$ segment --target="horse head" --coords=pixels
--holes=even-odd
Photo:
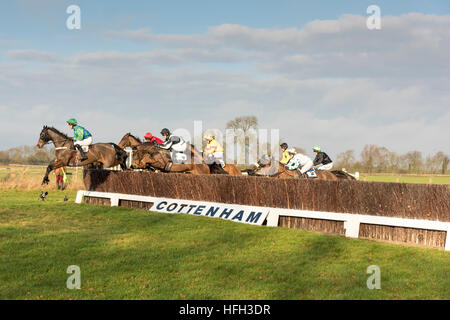
[[[37,145],[38,148],[41,148],[52,140],[52,139],[48,132],[49,127],[48,126],[44,126],[40,134],[39,139]]]

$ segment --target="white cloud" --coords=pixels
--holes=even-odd
[[[96,141],[118,141],[123,134],[130,131],[138,135],[150,131],[158,133],[162,127],[192,129],[193,120],[204,120],[204,128],[223,128],[228,120],[245,115],[256,115],[263,129],[280,129],[281,136],[291,144],[308,149],[315,144],[322,144],[332,155],[349,148],[359,150],[368,143],[383,145],[397,152],[404,152],[415,149],[430,152],[442,150],[450,154],[449,135],[450,72],[447,61],[450,50],[450,16],[411,14],[398,17],[383,17],[383,30],[367,31],[364,16],[345,15],[336,20],[311,22],[301,29],[257,29],[239,25],[222,25],[210,28],[206,33],[193,35],[155,34],[148,29],[114,32],[110,34],[138,42],[150,42],[157,45],[156,49],[138,52],[94,51],[65,57],[49,52],[33,50],[11,50],[5,55],[15,64],[0,64],[0,91],[4,108],[0,108],[2,135],[7,138],[1,142],[0,149],[19,144],[34,144],[43,123],[64,128],[66,118],[76,117],[94,133]],[[38,68],[29,67],[28,61],[44,62]],[[17,140],[10,132],[22,132]]]
[[[33,50],[10,50],[5,54],[6,58],[20,60],[30,61],[53,62],[58,62],[62,60],[61,56],[57,54],[43,51]]]

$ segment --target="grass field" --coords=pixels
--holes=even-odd
[[[172,215],[122,208],[80,205],[74,204],[75,192],[49,192],[48,201],[38,201],[39,191],[0,190],[0,299],[450,299],[450,252],[351,239],[284,228],[257,227],[216,219],[183,215]],[[68,265],[78,265],[81,270],[81,290],[66,289]],[[369,276],[366,272],[369,265],[378,265],[381,271],[381,290],[369,290],[365,284]],[[63,201],[65,194],[70,198],[68,202]]]
[[[46,170],[46,167],[34,166],[21,166],[11,165],[9,166],[0,166],[0,189],[11,189],[32,190],[41,189],[41,182]],[[84,187],[82,169],[77,170],[74,168],[67,168],[68,177],[67,188],[73,190],[81,189]],[[55,175],[52,172],[49,177],[50,177],[51,182],[45,189],[56,189]]]
[[[389,182],[411,183],[415,183],[428,184],[431,182],[433,184],[450,184],[450,176],[442,176],[436,175],[432,176],[432,175],[428,176],[400,175],[363,175],[360,180],[365,181]]]

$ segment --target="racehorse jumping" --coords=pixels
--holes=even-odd
[[[41,185],[50,183],[48,177],[51,171],[57,168],[65,166],[71,167],[84,166],[95,163],[100,164],[104,167],[107,168],[119,165],[121,166],[122,170],[126,170],[126,165],[127,153],[117,145],[113,143],[97,143],[89,146],[89,150],[86,154],[88,160],[80,161],[80,156],[74,147],[74,140],[63,133],[52,127],[44,126],[41,132],[37,145],[40,148],[52,141],[55,148],[55,153],[56,159],[49,164]]]
[[[142,142],[139,138],[131,134],[132,133],[128,133],[123,136],[118,145],[122,148],[130,147],[135,150],[146,150],[150,152],[154,151],[156,145],[153,143],[146,142]],[[191,159],[194,159],[195,164],[196,163],[202,163],[202,158],[200,152],[196,150],[194,146],[188,143],[188,146],[191,152]]]
[[[122,148],[130,147],[137,151],[141,150],[145,150],[150,153],[160,149],[155,148],[155,145],[151,143],[143,143],[141,140],[130,133],[126,133],[122,138],[118,145]],[[238,176],[242,175],[241,171],[233,164],[226,164],[225,168],[222,169],[218,164],[213,164],[209,166],[210,174],[228,174],[234,176]],[[196,150],[194,145],[188,143],[188,147],[191,152],[191,159],[194,159],[193,164],[206,164],[202,156],[200,151]],[[157,168],[154,167],[154,169],[159,169]]]
[[[258,162],[260,166],[259,168],[250,169],[245,171],[251,176],[265,176],[277,178],[306,178],[306,176],[302,176],[298,170],[289,170],[285,168],[285,165],[277,161],[273,161],[268,163],[264,163]],[[357,180],[352,176],[344,171],[338,170],[330,171],[324,170],[315,170],[317,177],[313,179],[334,181],[337,180]]]
[[[133,148],[137,148],[142,146],[143,145],[144,145],[142,141],[141,140],[130,133],[128,133],[124,135],[118,144],[118,146],[124,149],[128,147]]]
[[[135,155],[132,164],[132,168],[143,169],[153,168],[165,172],[178,173],[201,174],[210,174],[210,170],[207,164],[177,164],[172,162],[171,159],[170,152],[163,150],[156,150],[149,152],[146,150],[137,150],[134,155]]]

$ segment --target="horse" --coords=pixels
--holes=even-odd
[[[118,146],[124,149],[128,147],[134,148],[138,148],[142,146],[143,144],[143,142],[141,140],[130,133],[128,133],[124,135],[118,144]]]
[[[223,168],[222,168],[228,175],[235,176],[241,176],[242,174],[241,170],[237,168],[234,164],[225,164],[227,165]],[[214,167],[210,167],[210,168],[213,172],[214,168]],[[220,166],[217,164],[213,164],[212,166],[217,165],[215,166]],[[213,173],[212,171],[211,173]]]
[[[210,170],[207,164],[193,164],[192,163],[186,164],[179,164],[171,162],[171,157],[169,152],[165,150],[156,150],[149,152],[146,150],[137,150],[132,164],[132,168],[145,169],[153,168],[164,172],[171,173],[177,173],[200,174],[210,174]]]
[[[145,150],[151,153],[151,152],[155,151],[155,145],[151,143],[143,143],[141,140],[130,133],[126,133],[122,138],[118,145],[123,148],[129,147],[133,148],[134,151],[139,150]],[[210,174],[228,174],[234,176],[238,176],[242,175],[241,171],[233,164],[228,164],[223,168],[216,163],[209,165]],[[191,163],[193,158],[193,164],[206,164],[200,151],[197,150],[194,145],[187,142],[188,146],[187,148],[191,153]]]
[[[245,170],[250,176],[262,176],[287,179],[288,178],[308,178],[306,174],[302,174],[297,170],[289,170],[285,168],[285,165],[277,161],[272,161],[265,163],[257,162],[261,166],[258,168],[249,169]],[[332,181],[341,180],[355,180],[355,178],[349,174],[343,171],[339,170],[330,171],[324,170],[315,170],[317,177],[312,179],[315,179]]]
[[[118,145],[122,148],[131,147],[134,151],[139,150],[146,150],[150,152],[152,152],[157,144],[148,142],[142,142],[139,138],[135,136],[130,133],[128,133],[123,136]],[[188,148],[191,152],[191,159],[194,158],[194,163],[202,163],[203,161],[200,152],[196,150],[194,146],[189,143],[186,144],[188,144]]]
[[[40,134],[37,147],[40,148],[52,141],[55,148],[55,153],[56,159],[49,164],[42,182],[42,185],[50,183],[48,177],[51,171],[57,168],[65,166],[71,167],[84,166],[91,164],[95,164],[100,165],[106,168],[113,167],[119,165],[121,166],[122,170],[126,170],[126,165],[127,153],[117,145],[113,143],[97,143],[89,146],[89,151],[86,153],[87,159],[83,161],[80,160],[80,156],[78,152],[74,147],[74,140],[63,133],[52,127],[44,126]]]

